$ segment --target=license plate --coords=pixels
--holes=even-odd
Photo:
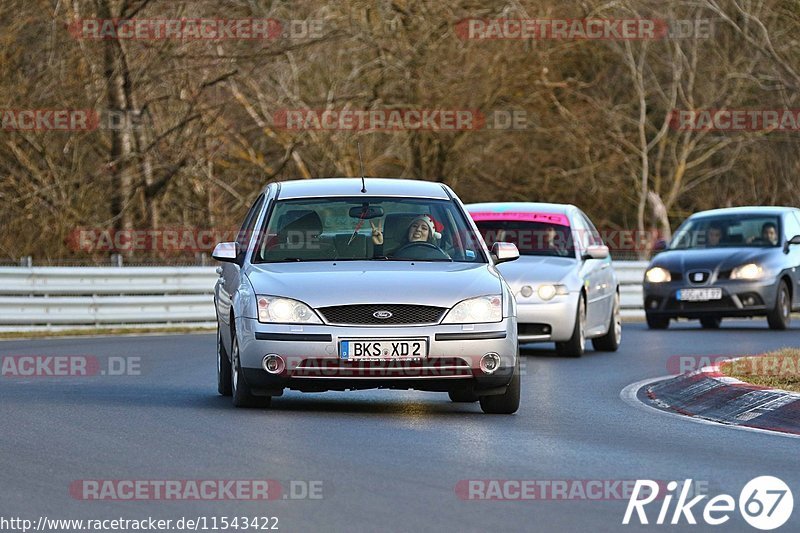
[[[722,299],[722,289],[718,288],[704,288],[700,289],[682,289],[677,292],[677,299],[681,301],[688,301],[692,302],[705,301],[718,300]]]
[[[340,342],[340,360],[397,360],[427,358],[427,342],[423,339],[382,339],[380,340],[344,340]]]

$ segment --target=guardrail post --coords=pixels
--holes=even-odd
[[[119,267],[123,267],[123,258],[122,254],[112,254],[111,257],[111,261],[114,266]]]
[[[20,266],[26,268],[31,268],[33,263],[32,262],[32,256],[25,256],[20,259]]]

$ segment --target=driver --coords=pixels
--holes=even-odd
[[[777,227],[775,223],[767,222],[762,225],[761,238],[772,245],[777,245],[779,240],[778,237]]]
[[[432,218],[428,215],[420,215],[413,219],[409,225],[404,238],[398,249],[415,242],[426,243],[436,246],[436,239],[440,237],[435,228],[435,224]],[[374,224],[370,222],[372,229],[372,240],[375,247],[375,255],[379,256],[383,255],[383,245],[384,241],[381,223]]]

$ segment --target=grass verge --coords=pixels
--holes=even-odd
[[[787,347],[777,351],[758,356],[747,357],[724,363],[720,365],[720,371],[725,375],[756,385],[787,390],[796,392],[800,392],[800,349]]]

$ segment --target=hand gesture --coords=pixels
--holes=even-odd
[[[372,229],[372,240],[375,245],[382,245],[384,241],[383,234],[382,221],[378,219],[377,225],[370,221],[370,225]]]

